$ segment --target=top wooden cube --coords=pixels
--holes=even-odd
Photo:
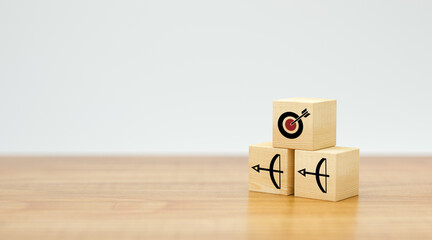
[[[279,148],[284,148],[306,150],[315,150],[336,146],[336,100],[326,99],[302,98],[291,98],[273,101],[273,146]]]

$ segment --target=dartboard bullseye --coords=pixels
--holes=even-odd
[[[286,119],[284,126],[287,131],[292,131],[296,130],[296,129],[298,125],[297,123],[292,124],[290,123],[294,122],[295,119],[287,118]]]
[[[311,114],[306,110],[308,109],[304,109],[301,116],[298,116],[296,113],[292,112],[286,112],[281,115],[278,120],[278,128],[280,133],[285,137],[290,139],[294,139],[298,137],[302,134],[303,128],[303,123],[301,118],[303,117],[307,117]]]

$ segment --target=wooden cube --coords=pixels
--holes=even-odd
[[[315,151],[295,150],[295,196],[333,201],[337,201],[358,195],[359,187],[359,149],[347,147],[333,147]]]
[[[249,190],[253,191],[289,195],[294,193],[294,150],[288,149],[274,148],[271,142],[261,143],[262,144],[251,145],[249,148]]]
[[[307,150],[315,150],[336,146],[336,100],[307,98],[291,98],[287,99],[277,100],[273,101],[273,146],[279,148],[283,148]]]

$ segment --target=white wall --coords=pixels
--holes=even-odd
[[[337,145],[360,147],[363,154],[432,154],[431,128],[432,32],[432,1],[164,1],[0,1],[0,154],[7,154],[166,154],[185,153],[246,154],[249,144],[271,140],[272,100],[297,96],[308,97],[334,98],[338,100]]]

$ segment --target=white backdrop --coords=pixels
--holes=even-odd
[[[0,1],[0,154],[246,154],[249,144],[271,140],[272,99],[293,97],[334,98],[338,100],[337,145],[360,147],[363,154],[432,154],[431,128],[432,32],[432,2],[427,1],[135,1]]]

